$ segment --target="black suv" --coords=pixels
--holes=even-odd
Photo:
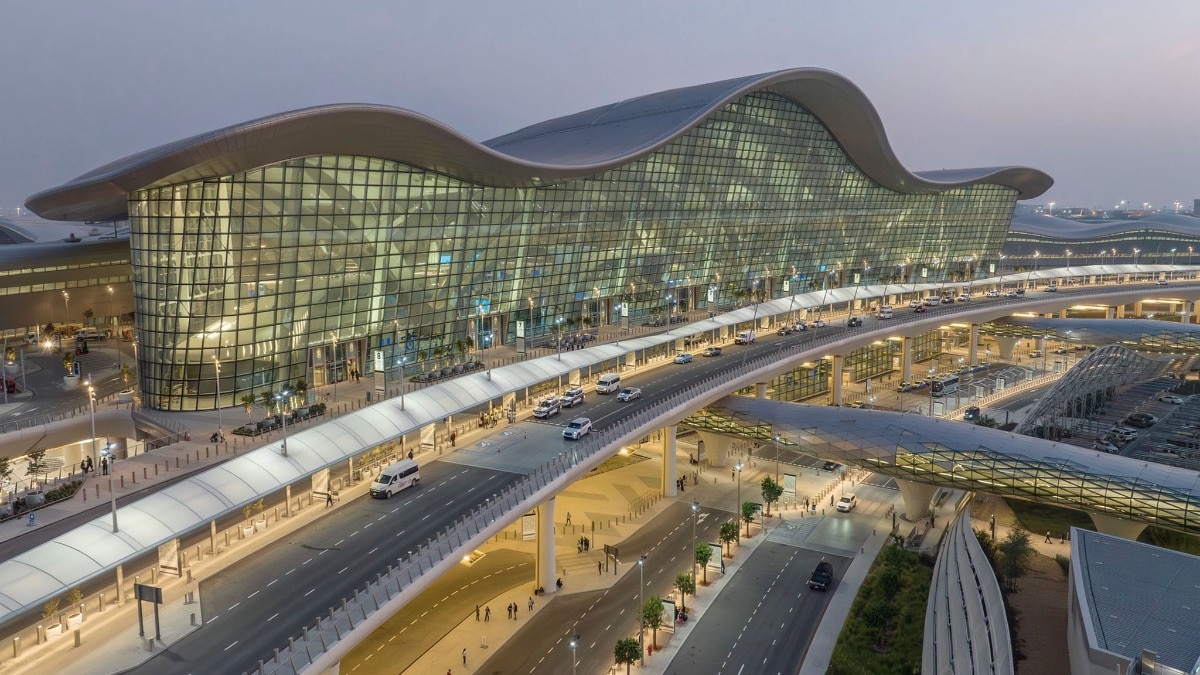
[[[812,589],[826,591],[833,580],[833,569],[831,563],[823,561],[818,563],[808,582],[808,586]]]
[[[1147,428],[1152,426],[1157,423],[1158,418],[1149,414],[1140,412],[1129,415],[1125,420],[1126,424],[1139,428]]]
[[[978,421],[981,413],[979,406],[970,406],[965,409],[963,416],[963,421]]]
[[[859,317],[850,317],[847,321],[847,327],[851,328],[855,327],[859,327],[863,325],[863,320]]]

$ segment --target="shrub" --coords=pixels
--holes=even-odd
[[[1064,575],[1069,574],[1070,563],[1070,559],[1066,556],[1059,554],[1055,554],[1055,560],[1059,565]]]
[[[43,618],[48,619],[55,615],[59,610],[60,601],[57,597],[43,604],[42,613]]]

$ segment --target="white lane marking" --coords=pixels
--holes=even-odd
[[[278,581],[278,579],[274,579],[266,585],[268,587],[272,585]]]
[[[312,589],[306,593],[305,593],[303,597],[307,597],[314,592],[315,592],[315,588]]]
[[[261,588],[260,590],[257,590],[253,593],[248,596],[247,595],[247,599],[251,599],[257,595],[261,592]]]
[[[348,570],[348,565],[347,567],[343,567],[337,574],[340,575]]]
[[[276,613],[267,619],[268,622],[279,616],[279,615],[280,614]]]
[[[238,641],[235,641],[226,647],[224,651],[227,651],[233,647],[237,644],[238,644]]]
[[[240,605],[240,601],[236,603],[229,607],[227,611],[231,611],[235,608]]]

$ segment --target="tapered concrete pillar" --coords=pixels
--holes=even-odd
[[[904,506],[904,513],[900,515],[909,522],[914,522],[927,516],[930,510],[930,504],[937,488],[932,485],[917,482],[907,479],[896,478],[896,482],[899,486],[902,495]]]
[[[912,344],[913,338],[906,336],[902,338],[901,369],[901,382],[912,382]]]
[[[979,324],[971,322],[969,330],[968,363],[972,366],[976,365],[978,361]]]
[[[1061,309],[1058,313],[1058,318],[1062,319],[1066,319],[1067,317],[1067,310],[1065,309]]]
[[[662,489],[664,496],[672,497],[677,495],[677,470],[676,466],[677,438],[677,425],[669,425],[663,428]]]
[[[1119,319],[1124,318],[1126,314],[1125,305],[1118,305],[1115,309],[1115,318]]]
[[[831,376],[831,390],[832,398],[831,403],[834,405],[841,405],[843,401],[843,380],[844,356],[836,355],[833,358],[833,366]]]
[[[555,498],[550,498],[535,509],[537,528],[537,549],[535,586],[539,586],[548,593],[556,591],[557,568],[556,564],[554,543],[555,539],[554,512]]]
[[[996,336],[995,339],[999,349],[1001,359],[1008,360],[1012,360],[1013,356],[1013,350],[1020,340],[1016,337],[1004,336]]]
[[[116,583],[117,603],[122,606],[125,602],[125,585],[124,580],[123,565],[117,565],[116,570]]]
[[[700,440],[704,445],[703,457],[698,456],[697,460],[702,462],[707,461],[709,466],[718,467],[727,466],[729,450],[733,439],[724,435],[699,430],[698,435]]]
[[[768,383],[765,382],[755,383],[756,397],[757,398],[763,399],[767,398],[767,393]]]
[[[1180,310],[1181,324],[1190,324],[1194,308],[1194,302],[1184,301],[1181,304]]]
[[[1116,318],[1116,308],[1112,306],[1108,306],[1110,307],[1106,307],[1105,314],[1105,319],[1112,319]]]
[[[1133,308],[1134,313],[1135,317],[1140,318],[1144,316],[1143,311],[1143,303],[1139,301],[1134,303]]]
[[[1040,351],[1044,351],[1046,347],[1046,342],[1044,337],[1038,337],[1035,342],[1035,348]]]
[[[1146,523],[1139,522],[1100,513],[1089,513],[1098,531],[1102,533],[1134,541],[1146,527]]]

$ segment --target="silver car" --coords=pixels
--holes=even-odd
[[[623,402],[628,402],[640,398],[642,393],[640,388],[634,388],[626,388],[618,393],[617,400]]]

